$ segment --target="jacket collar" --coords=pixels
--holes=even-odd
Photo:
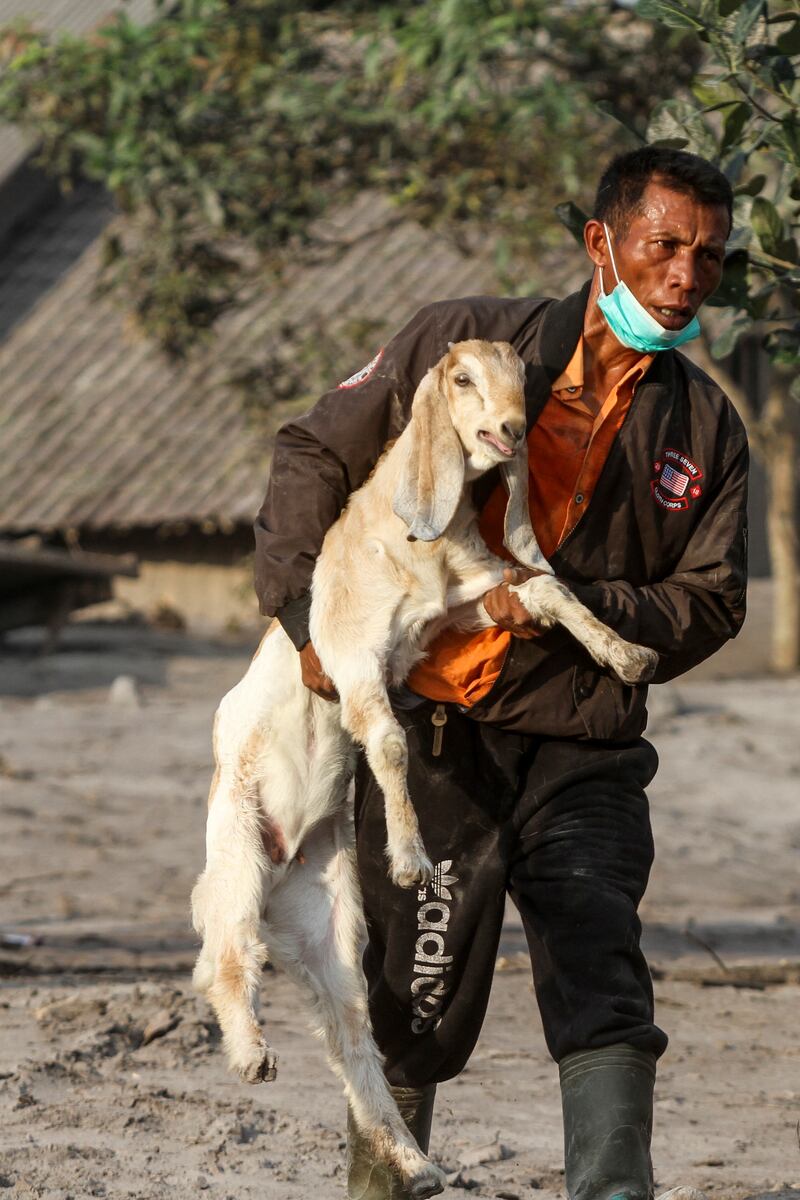
[[[591,283],[590,279],[581,290],[559,301],[551,301],[544,310],[536,336],[526,357],[526,404],[527,424],[529,429],[535,424],[550,394],[552,385],[568,365],[582,332]]]
[[[580,290],[559,301],[552,301],[546,306],[539,325],[538,335],[533,342],[526,363],[526,407],[528,430],[535,424],[551,393],[553,383],[562,374],[572,357],[583,330],[585,314],[591,288],[591,277]],[[658,352],[642,383],[658,383],[664,387],[674,382],[676,368],[675,352],[671,350]]]

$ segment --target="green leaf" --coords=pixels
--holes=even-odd
[[[729,325],[714,341],[711,346],[711,354],[714,359],[719,360],[726,358],[732,353],[740,336],[752,327],[752,322],[748,315],[737,314]]]
[[[800,15],[794,19],[790,28],[779,35],[776,40],[776,46],[782,53],[791,56],[800,54]]]
[[[773,362],[783,367],[797,368],[800,364],[800,355],[798,355],[798,347],[800,343],[800,322],[771,330],[763,339],[763,345]]]
[[[719,12],[722,17],[727,17],[731,15],[740,8],[744,0],[720,0],[719,5]]]
[[[720,149],[723,153],[731,146],[737,143],[750,117],[750,109],[748,105],[742,102],[734,105],[727,111],[724,120],[723,135]]]
[[[605,100],[601,100],[595,103],[595,108],[600,112],[616,121],[623,129],[633,137],[640,146],[646,144],[645,139],[640,132],[619,113],[611,102]]]
[[[657,107],[652,116],[647,131],[648,144],[677,148],[687,148],[713,161],[717,158],[719,149],[716,137],[702,115],[692,103],[678,100],[669,100]]]
[[[740,10],[733,29],[733,39],[740,44],[744,44],[747,40],[754,25],[764,12],[767,0],[746,0]]]
[[[705,25],[695,14],[688,10],[687,5],[661,0],[639,0],[635,10],[638,16],[665,24],[670,27],[684,29],[688,28],[696,31],[705,30]]]
[[[688,144],[684,123],[675,112],[675,102],[666,102],[655,109],[648,126],[647,133],[648,143],[657,145],[680,140],[684,146]]]
[[[779,213],[771,202],[764,197],[758,196],[754,199],[751,211],[751,224],[762,247],[766,253],[775,255],[784,235],[784,225]]]
[[[749,259],[746,250],[738,250],[726,257],[724,265],[722,281],[717,289],[709,299],[708,303],[715,307],[725,307],[730,306],[741,309],[748,307],[749,297]]]
[[[777,248],[778,252],[777,256],[786,262],[795,263],[800,262],[800,253],[796,239],[789,236],[779,242]]]
[[[724,157],[720,165],[729,182],[734,189],[737,185],[747,162],[747,156],[742,150],[737,150]]]
[[[699,102],[709,111],[740,101],[741,93],[725,80],[713,79],[705,81],[700,77],[691,84],[691,90]]]
[[[575,204],[571,200],[555,205],[554,210],[561,223],[568,229],[579,245],[583,246],[583,232],[585,224],[590,218]]]
[[[767,180],[765,174],[759,174],[752,177],[745,183],[738,186],[735,190],[735,195],[746,195],[755,197],[761,192]]]
[[[800,123],[788,115],[781,125],[776,138],[770,140],[780,150],[784,151],[781,157],[794,166],[800,166]]]

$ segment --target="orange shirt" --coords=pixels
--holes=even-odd
[[[609,393],[598,412],[583,401],[583,337],[567,367],[554,384],[550,396],[528,437],[529,477],[529,509],[533,528],[544,556],[549,558],[573,529],[588,505],[612,444],[630,406],[636,385],[652,363],[653,354],[642,356]],[[447,629],[432,642],[426,659],[417,665],[408,678],[408,686],[417,693],[435,701],[453,702],[469,707],[486,695],[498,676],[513,635],[495,626],[472,634]],[[495,554],[512,559],[502,543],[506,493],[501,483],[493,492],[480,515],[479,527],[484,540]]]

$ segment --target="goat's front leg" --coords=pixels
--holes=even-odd
[[[369,765],[384,794],[387,831],[387,853],[392,881],[403,888],[427,882],[432,878],[433,866],[425,851],[407,785],[408,747],[405,732],[392,711],[382,676],[380,664],[376,660],[370,673],[373,678],[346,679],[343,672],[338,673],[337,682],[340,696],[342,724],[352,737],[364,747]]]
[[[352,837],[341,813],[335,820],[322,823],[304,842],[304,863],[293,863],[286,878],[273,893],[266,921],[266,935],[272,960],[300,985],[312,1002],[315,1023],[325,1039],[330,1065],[341,1080],[358,1127],[372,1145],[375,1157],[391,1166],[402,1178],[404,1194],[419,1200],[442,1192],[446,1181],[442,1172],[423,1154],[403,1121],[385,1078],[382,1061],[369,1020],[366,987],[361,964],[361,949],[364,939],[362,903],[358,885]]]
[[[515,567],[514,563],[493,556],[481,560],[467,573],[461,573],[449,584],[446,596],[447,611],[440,617],[429,622],[424,631],[420,644],[424,647],[428,646],[444,628],[456,628],[463,632],[476,632],[496,624],[484,607],[483,598],[489,591],[506,581],[506,572],[516,569],[523,572],[527,568]]]
[[[526,609],[542,628],[548,628],[557,623],[563,625],[589,652],[600,665],[611,667],[623,682],[629,684],[645,683],[652,678],[658,663],[658,654],[650,648],[628,642],[596,618],[561,581],[551,576],[543,575],[534,577],[518,585],[511,585],[510,590],[516,594]]]

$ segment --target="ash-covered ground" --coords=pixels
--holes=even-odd
[[[178,1200],[203,1195],[228,1200],[333,1200],[344,1195],[344,1109],[339,1087],[307,1027],[302,1005],[290,982],[268,970],[263,979],[263,1017],[279,1055],[279,1078],[272,1084],[249,1088],[227,1073],[208,1006],[190,992],[189,975],[196,947],[188,916],[188,895],[203,861],[205,805],[211,771],[210,726],[215,703],[247,666],[248,648],[125,627],[83,624],[67,630],[56,654],[36,656],[36,637],[15,636],[0,651],[0,975],[0,1196]],[[663,1188],[685,1182],[726,1200],[800,1200],[800,1052],[796,1035],[800,996],[800,725],[800,679],[711,679],[706,674],[654,690],[650,733],[663,763],[650,793],[658,859],[643,912],[661,1022],[673,1039],[658,1074],[654,1152],[657,1184]],[[547,1200],[564,1197],[557,1071],[544,1048],[519,924],[509,912],[487,1024],[476,1053],[462,1077],[441,1087],[431,1152],[450,1174],[452,1195]]]

